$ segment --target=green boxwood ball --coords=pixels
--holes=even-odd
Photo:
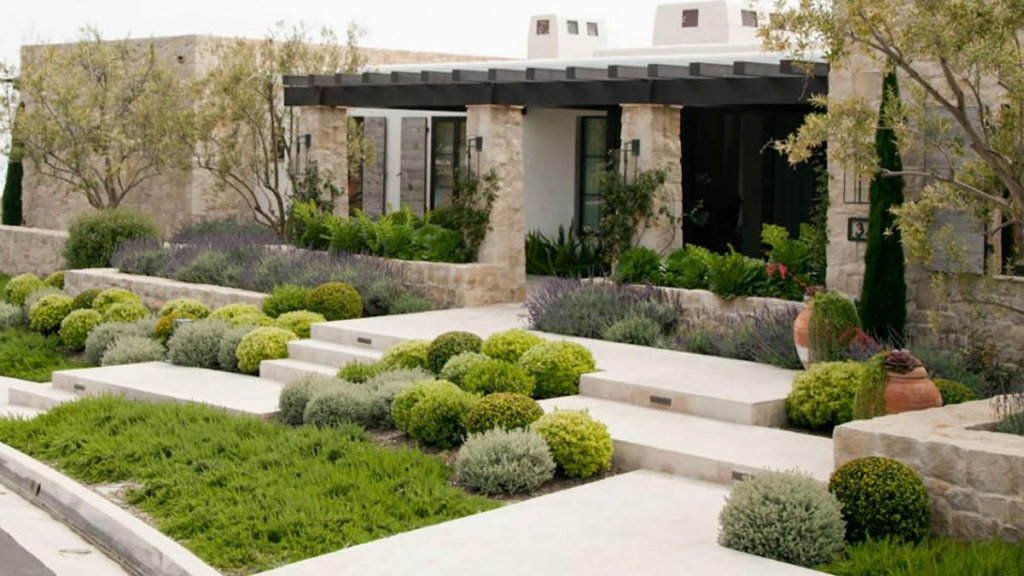
[[[439,374],[449,360],[456,355],[468,352],[480,352],[483,342],[479,336],[468,332],[460,331],[453,331],[442,334],[433,340],[428,349],[427,362],[427,368],[435,374]]]
[[[977,394],[974,390],[965,385],[955,381],[944,379],[936,379],[934,382],[939,390],[943,401],[943,405],[952,405],[975,401],[978,399]]]
[[[466,426],[468,434],[475,434],[485,432],[496,428],[506,430],[526,429],[534,422],[544,415],[544,411],[536,401],[525,395],[513,393],[495,393],[481,399],[474,407],[467,416]]]
[[[549,341],[534,347],[522,355],[518,365],[535,379],[534,397],[543,399],[577,394],[579,390],[579,380],[582,375],[596,370],[596,363],[590,351],[582,345],[566,341]]]
[[[923,481],[913,469],[895,460],[881,457],[869,457],[847,462],[833,473],[828,486],[841,504],[846,525],[847,540],[854,543],[864,541],[870,537],[875,540],[889,538],[899,541],[914,543],[919,542],[930,532],[931,508],[927,491]]]
[[[34,274],[29,273],[16,276],[9,280],[4,289],[4,299],[9,303],[18,306],[23,306],[27,298],[33,293],[47,286],[44,281]]]
[[[478,400],[476,396],[456,388],[434,386],[428,388],[423,396],[413,407],[409,415],[408,433],[413,439],[424,444],[444,449],[450,448],[461,443],[466,434],[465,421],[470,411]]]
[[[204,319],[210,315],[211,311],[209,307],[197,300],[186,298],[179,298],[168,301],[161,309],[158,314],[159,319],[174,313],[179,313],[181,318],[187,318],[199,320]]]
[[[326,318],[322,315],[314,312],[300,310],[282,314],[276,319],[277,326],[292,331],[301,338],[308,339],[311,337],[311,327],[313,324],[326,322]]]
[[[517,363],[527,351],[546,342],[543,338],[522,329],[512,329],[491,334],[483,343],[482,352],[487,356],[510,363]]]
[[[142,301],[141,298],[129,291],[121,288],[112,288],[101,291],[93,300],[92,307],[104,315],[113,306],[117,304],[129,304],[133,303],[141,305]]]
[[[151,317],[150,311],[141,303],[133,302],[114,304],[108,307],[103,315],[103,323],[131,323]]]
[[[44,283],[50,286],[58,289],[63,290],[65,286],[65,275],[64,271],[58,271],[51,274],[45,278]]]
[[[404,432],[409,433],[411,421],[412,408],[431,390],[437,388],[445,388],[452,389],[462,392],[455,384],[441,380],[421,380],[414,383],[396,395],[392,404],[392,417],[396,427]]]
[[[62,294],[52,294],[42,298],[33,304],[29,311],[29,326],[32,330],[46,334],[58,331],[63,321],[72,311],[73,298]]]
[[[427,369],[428,362],[427,358],[430,344],[430,342],[422,340],[408,340],[396,344],[388,348],[381,357],[381,362],[389,369],[416,369],[418,368]]]
[[[227,320],[228,324],[234,327],[243,326],[266,327],[278,326],[274,319],[262,313],[255,313],[253,314],[243,314],[235,316]]]
[[[592,419],[586,411],[558,410],[543,416],[531,425],[531,429],[537,432],[545,439],[555,461],[563,472],[570,477],[588,478],[610,468],[613,449],[612,439],[605,425]]]
[[[291,312],[305,310],[308,305],[309,295],[311,290],[307,288],[295,285],[287,284],[282,284],[274,287],[270,295],[263,300],[262,305],[262,311],[269,316],[273,318],[277,318],[283,314]]]
[[[535,382],[533,377],[518,365],[498,360],[491,359],[487,362],[478,363],[471,367],[462,378],[461,387],[468,392],[486,395],[498,392],[506,392],[530,395],[534,390]]]
[[[96,297],[101,293],[101,289],[91,288],[92,289],[87,289],[81,292],[74,297],[73,306],[74,310],[89,309],[93,308],[93,303]]]
[[[358,318],[362,317],[363,305],[362,300],[358,292],[351,285],[339,282],[334,282],[321,285],[311,291],[308,298],[308,310],[321,314],[329,321],[337,321]]]
[[[89,309],[72,310],[65,319],[61,322],[59,334],[60,338],[64,345],[72,350],[79,351],[84,350],[86,341],[90,332],[102,322],[102,316],[99,312]]]
[[[272,360],[287,358],[288,354],[287,343],[298,338],[295,334],[287,330],[274,327],[264,327],[254,329],[242,338],[236,351],[239,371],[245,374],[258,374],[261,361]]]
[[[462,387],[464,376],[475,366],[479,364],[493,362],[495,360],[481,353],[467,352],[458,355],[452,358],[447,362],[439,375],[441,379],[450,381]]]
[[[214,310],[208,317],[211,319],[229,322],[240,316],[253,315],[262,315],[261,310],[256,306],[249,304],[229,304]]]
[[[786,400],[786,412],[790,424],[796,427],[810,429],[826,429],[852,421],[854,402],[857,391],[869,378],[866,365],[859,362],[826,362],[813,365],[806,371],[797,374],[794,379],[792,389]]]

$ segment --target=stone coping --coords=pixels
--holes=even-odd
[[[176,298],[193,298],[213,308],[235,303],[253,304],[259,308],[267,294],[233,288],[202,284],[193,284],[159,277],[125,274],[113,268],[97,269],[69,270],[65,273],[65,291],[73,296],[87,289],[125,288],[140,296],[145,304],[152,308],[160,308],[167,302]]]
[[[738,316],[749,316],[766,311],[791,311],[799,314],[807,305],[803,302],[774,298],[753,296],[730,299],[724,299],[708,290],[702,289],[687,289],[653,285],[648,288],[653,289],[672,297],[684,308],[704,310],[710,312]],[[637,290],[646,290],[649,285],[635,284],[627,285]],[[593,281],[612,283],[610,278],[600,278]]]

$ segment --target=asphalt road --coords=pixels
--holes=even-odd
[[[0,529],[0,576],[55,576],[53,572],[23,548],[8,534]]]

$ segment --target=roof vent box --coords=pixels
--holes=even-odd
[[[606,48],[608,32],[604,21],[592,18],[557,15],[539,15],[531,18],[528,40],[528,59],[566,59],[591,57],[595,51]]]
[[[688,44],[748,44],[758,42],[757,33],[757,13],[750,6],[748,0],[707,0],[661,5],[656,10],[653,44],[657,46],[666,46]]]

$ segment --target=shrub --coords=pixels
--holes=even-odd
[[[110,306],[103,315],[103,322],[108,323],[112,322],[129,323],[145,319],[151,316],[150,311],[143,305],[139,303],[121,303]]]
[[[426,298],[412,294],[404,294],[393,301],[387,310],[390,315],[401,315],[432,311],[434,307],[432,302]]]
[[[202,320],[209,316],[211,311],[209,307],[202,303],[196,300],[187,298],[178,298],[169,301],[159,310],[158,317],[162,318],[175,313],[180,313],[182,318],[189,318],[197,320]]]
[[[332,282],[318,286],[309,293],[308,310],[321,314],[330,321],[344,320],[362,317],[363,305],[360,295],[351,285],[339,282]]]
[[[10,279],[7,283],[4,289],[4,299],[9,303],[18,306],[23,306],[27,298],[33,293],[47,286],[37,275],[28,273],[16,276]]]
[[[305,411],[311,399],[320,392],[334,386],[339,386],[341,382],[332,377],[316,374],[311,374],[290,382],[283,387],[279,397],[279,419],[284,423],[295,426],[303,424]]]
[[[163,274],[171,259],[173,251],[165,247],[162,242],[151,238],[141,238],[121,243],[111,258],[111,265],[124,273],[151,276],[157,276]]]
[[[961,542],[944,538],[930,538],[920,543],[907,543],[888,540],[873,540],[849,547],[843,557],[820,570],[840,576],[894,576],[898,575],[919,576],[946,576],[950,575],[1001,576],[1017,575],[1024,564],[1024,547],[1017,542],[1006,542],[996,539],[979,542]]]
[[[408,340],[396,344],[388,348],[382,356],[381,361],[387,368],[404,369],[415,369],[417,368],[428,369],[428,362],[427,358],[430,342],[422,340]]]
[[[31,306],[29,313],[29,325],[32,330],[46,334],[53,333],[59,330],[62,321],[71,313],[73,301],[71,297],[61,294],[51,294],[40,299]]]
[[[647,317],[636,315],[631,315],[616,322],[605,329],[602,335],[604,340],[622,343],[644,346],[654,346],[658,341],[661,331],[660,326],[653,320]]]
[[[275,327],[277,324],[274,319],[262,313],[258,313],[254,314],[244,314],[234,317],[227,321],[229,325],[234,327],[241,326],[264,327]]]
[[[95,288],[86,289],[75,296],[73,302],[73,310],[89,309],[93,308],[94,299],[103,291]]]
[[[721,528],[718,541],[722,546],[743,552],[804,567],[813,568],[833,560],[844,547],[845,528],[839,503],[826,487],[810,476],[794,472],[766,472],[748,478],[733,485],[719,518]]]
[[[59,333],[60,338],[64,345],[72,350],[79,351],[84,349],[90,332],[102,322],[102,316],[98,311],[88,309],[72,310],[61,322]]]
[[[449,360],[441,371],[439,375],[441,379],[452,382],[462,388],[464,376],[476,365],[493,361],[493,359],[483,354],[475,352],[468,352],[457,355]]]
[[[401,369],[399,370],[385,371],[369,379],[365,383],[368,387],[375,388],[380,388],[389,386],[396,383],[405,384],[411,384],[421,382],[436,381],[433,375],[422,369]]]
[[[485,395],[500,392],[510,392],[529,395],[533,392],[535,385],[535,379],[520,366],[497,360],[491,359],[489,361],[476,363],[464,374],[460,387],[466,391]]]
[[[978,399],[976,392],[966,385],[951,380],[943,379],[936,379],[934,382],[938,388],[941,394],[943,405],[954,405],[974,401]]]
[[[533,348],[523,355],[518,365],[535,379],[534,398],[548,398],[577,394],[580,376],[596,370],[596,364],[590,351],[580,344],[562,341],[548,342]]]
[[[353,383],[360,384],[364,383],[385,372],[386,368],[380,361],[370,362],[365,362],[358,360],[352,360],[340,368],[337,374],[337,378]]]
[[[424,380],[415,382],[410,386],[395,396],[392,406],[392,417],[397,428],[408,433],[411,425],[411,416],[413,408],[432,390],[444,388],[450,389],[460,392],[464,392],[451,382],[434,380]]]
[[[930,528],[931,510],[928,494],[923,482],[913,469],[895,460],[879,457],[869,457],[851,461],[838,468],[832,475],[828,487],[841,504],[846,526],[847,540],[854,543],[869,539],[891,538],[898,541],[919,542],[928,534]]]
[[[536,401],[523,394],[511,393],[495,393],[481,399],[468,414],[466,424],[467,432],[471,434],[481,433],[497,428],[504,430],[524,429],[544,415],[544,411]]]
[[[152,328],[146,323],[101,323],[92,330],[86,339],[85,354],[87,361],[94,366],[100,365],[103,356],[107,350],[118,338],[130,336],[149,337],[152,333]]]
[[[483,343],[481,350],[485,355],[498,360],[513,363],[517,363],[524,353],[536,346],[542,344],[546,341],[541,337],[521,329],[511,329],[492,334]]]
[[[219,346],[229,328],[227,324],[214,320],[201,320],[184,324],[174,331],[168,342],[168,357],[170,362],[176,365],[208,369],[217,369],[219,365]]]
[[[620,283],[648,283],[657,284],[661,282],[661,259],[658,253],[652,249],[644,247],[636,247],[625,250],[621,253],[613,271],[613,279]]]
[[[60,290],[63,290],[65,286],[65,273],[62,271],[58,271],[51,274],[44,279],[44,283],[47,285]]]
[[[813,309],[809,325],[809,353],[811,362],[827,362],[844,360],[850,358],[850,344],[859,333],[860,323],[856,307],[848,298],[837,292],[818,292],[811,302]]]
[[[262,315],[261,310],[256,306],[249,304],[229,304],[215,310],[208,316],[211,319],[229,322],[240,316]]]
[[[49,296],[64,296],[62,291],[52,287],[43,285],[44,287],[35,291],[26,298],[23,308],[23,321],[25,325],[28,325],[30,321],[30,313],[33,306],[39,301]]]
[[[433,386],[427,388],[426,392],[420,400],[416,402],[409,414],[408,433],[415,441],[445,449],[456,445],[461,442],[465,435],[465,421],[468,414],[477,401],[477,397],[462,390],[445,387]]]
[[[288,354],[287,343],[298,338],[294,333],[280,328],[268,327],[261,327],[253,330],[244,336],[241,340],[236,351],[239,371],[245,374],[258,374],[261,361],[287,358]]]
[[[316,323],[322,323],[327,321],[322,314],[301,310],[283,314],[277,318],[276,325],[281,328],[291,331],[301,338],[306,339],[310,338],[311,334],[311,326]]]
[[[195,320],[195,318],[186,317],[182,312],[173,312],[170,314],[159,318],[154,329],[153,337],[159,341],[166,344],[175,331],[177,326],[177,321],[182,320]]]
[[[794,379],[792,390],[786,400],[786,410],[790,424],[797,427],[811,429],[827,429],[853,420],[854,399],[860,386],[866,382],[869,376],[866,368],[863,364],[851,361],[815,364],[805,372],[798,373]]]
[[[665,259],[663,284],[666,286],[687,289],[708,289],[709,264],[716,258],[708,249],[690,244],[683,248],[673,252]]]
[[[571,477],[587,478],[610,468],[613,448],[612,440],[605,425],[592,419],[586,411],[558,410],[543,416],[530,427],[544,438],[556,463],[565,474]]]
[[[217,353],[218,363],[221,369],[228,372],[239,372],[238,363],[237,350],[242,339],[255,328],[251,326],[240,326],[234,327],[225,332],[223,337],[219,345]]]
[[[262,305],[263,312],[272,318],[276,318],[286,313],[303,310],[307,308],[309,299],[310,289],[290,284],[283,284],[274,287],[270,295],[263,300]]]
[[[760,260],[748,257],[736,252],[730,245],[730,253],[716,256],[709,261],[708,278],[708,289],[721,298],[728,300],[740,297],[760,295],[767,281],[766,264]]]
[[[132,364],[163,361],[165,357],[165,350],[162,344],[151,338],[140,336],[124,336],[115,340],[103,355],[100,364],[102,366],[112,366]]]
[[[111,288],[102,291],[92,300],[92,308],[104,315],[113,306],[117,304],[142,304],[141,298],[129,291],[121,288]]]
[[[336,427],[346,424],[354,424],[368,428],[373,428],[376,422],[374,411],[372,391],[367,388],[344,383],[340,385],[322,389],[315,393],[307,405],[304,413],[303,420],[305,424],[315,426],[319,428]]]
[[[0,302],[0,332],[12,328],[24,325],[24,317],[22,308],[18,306],[4,302]]]
[[[120,209],[113,209],[81,214],[73,220],[68,231],[68,237],[64,250],[64,255],[68,268],[74,269],[89,268],[102,268],[111,266],[111,259],[118,245],[126,241],[141,238],[160,239],[159,230],[151,218],[142,213]]]
[[[405,294],[400,277],[380,277],[368,284],[360,293],[362,298],[364,314],[368,316],[377,316],[388,315],[390,310],[396,301]]]
[[[468,487],[488,495],[504,495],[531,492],[553,478],[556,467],[544,439],[534,432],[523,430],[508,431],[496,429],[477,435],[471,435],[460,449],[454,466],[459,482]]]
[[[479,336],[468,332],[452,331],[440,335],[432,341],[428,348],[427,355],[427,369],[436,374],[440,372],[451,357],[467,352],[480,352],[483,341]]]
[[[224,252],[208,250],[202,250],[190,260],[180,265],[172,274],[175,279],[182,282],[220,286],[227,286],[236,287],[240,285],[243,268],[230,252]]]

